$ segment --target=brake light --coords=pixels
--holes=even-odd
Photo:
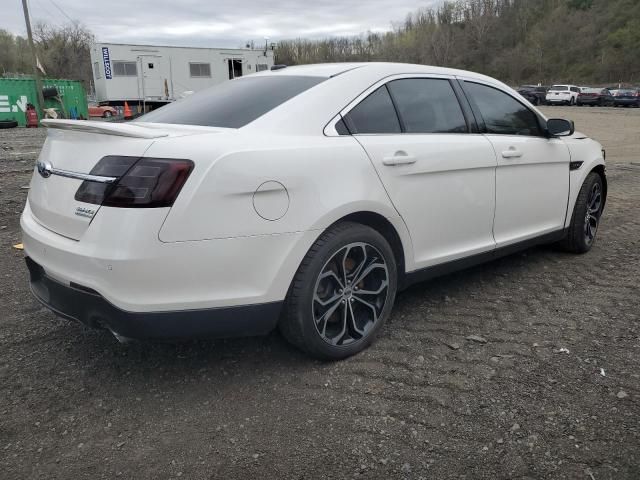
[[[113,207],[142,208],[167,207],[172,205],[191,172],[194,164],[189,160],[108,156],[101,159],[90,172],[91,175],[118,178],[114,183],[101,183],[85,180],[81,185],[75,195],[77,201]]]

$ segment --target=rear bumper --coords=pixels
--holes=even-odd
[[[48,276],[42,267],[27,256],[26,261],[30,274],[31,293],[44,305],[58,315],[73,320],[79,321],[91,327],[103,327],[122,337],[138,339],[178,339],[204,337],[225,337],[261,335],[269,333],[277,324],[283,302],[273,302],[261,304],[179,311],[153,312],[132,312],[123,310],[113,305],[95,291],[75,284],[66,285]]]
[[[103,206],[79,241],[71,240],[48,230],[35,220],[27,203],[21,221],[25,254],[44,269],[46,275],[64,285],[78,284],[98,293],[105,300],[122,311],[144,313],[204,310],[279,302],[285,298],[291,281],[302,259],[317,237],[317,232],[313,231],[196,241],[166,243],[158,240],[158,233],[166,216],[164,209],[110,209]]]
[[[596,98],[588,98],[590,97],[584,98],[578,97],[577,102],[581,104],[597,104],[605,102],[605,100],[604,99]]]
[[[614,104],[619,105],[640,105],[640,99],[632,99],[624,98],[622,99],[618,98],[614,98]]]

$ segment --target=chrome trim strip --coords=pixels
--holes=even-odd
[[[69,178],[92,182],[110,184],[116,182],[118,179],[118,177],[111,177],[86,174],[59,169],[55,168],[50,169],[51,174]]]
[[[110,184],[115,183],[118,179],[118,177],[111,177],[87,174],[54,168],[50,162],[44,161],[38,161],[36,165],[37,171],[43,178],[47,178],[53,175],[61,176],[63,177],[99,183]]]

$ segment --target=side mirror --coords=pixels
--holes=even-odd
[[[569,120],[561,119],[549,119],[547,122],[547,131],[550,136],[558,137],[563,136],[572,136],[575,130],[574,122]]]

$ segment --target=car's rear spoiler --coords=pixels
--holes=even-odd
[[[115,123],[95,121],[74,120],[52,119],[43,119],[40,123],[47,128],[69,130],[80,131],[90,133],[119,136],[150,139],[169,136],[168,132],[156,129],[128,123]]]

